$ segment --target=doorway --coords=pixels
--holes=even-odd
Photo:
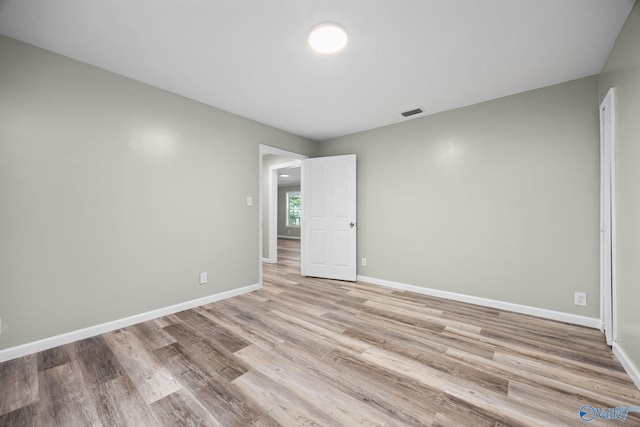
[[[307,158],[307,156],[297,153],[261,144],[259,146],[259,261],[259,281],[262,285],[263,275],[263,262],[277,262],[277,253],[278,249],[277,238],[277,173],[280,168],[291,167],[302,160]]]
[[[352,281],[357,281],[356,188],[356,155],[354,154],[307,159],[307,156],[268,146],[259,145],[259,172],[260,182],[259,205],[259,278],[261,285],[263,280],[263,264],[278,263],[277,214],[277,187],[278,171],[284,169],[301,165],[301,178],[300,191],[302,202],[306,207],[302,209],[301,232],[301,275]]]
[[[300,229],[299,214],[296,221],[290,221],[288,204],[292,204],[291,195],[297,193],[299,201],[300,199],[300,174],[301,160],[294,160],[283,163],[277,163],[269,166],[269,185],[268,198],[269,209],[268,220],[264,222],[269,224],[267,233],[265,233],[268,239],[267,257],[263,256],[263,262],[274,263],[278,263],[278,239],[282,237],[295,237],[300,238]],[[300,205],[296,211],[300,213]],[[297,212],[291,212],[292,215]],[[276,160],[280,160],[279,156]]]

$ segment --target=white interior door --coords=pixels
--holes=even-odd
[[[616,339],[615,332],[615,250],[614,203],[615,197],[614,188],[614,169],[613,144],[614,128],[613,124],[614,118],[613,104],[614,94],[613,89],[611,89],[600,106],[601,159],[601,281],[601,314],[607,343],[611,345]]]
[[[302,207],[301,275],[352,281],[356,279],[356,154],[306,159],[302,161],[301,172]]]

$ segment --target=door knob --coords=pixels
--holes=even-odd
[[[354,222],[350,222],[350,228],[352,228],[356,225],[355,224]]]

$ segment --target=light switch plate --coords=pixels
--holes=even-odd
[[[204,272],[200,273],[200,283],[201,285],[206,284],[208,280],[207,276],[207,272]]]
[[[252,197],[248,196],[246,199],[246,205],[249,207],[253,205],[253,202]]]

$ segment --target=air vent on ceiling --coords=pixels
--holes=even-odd
[[[404,117],[408,117],[414,115],[422,113],[424,111],[420,108],[416,108],[418,109],[415,109],[407,111],[401,113]]]

